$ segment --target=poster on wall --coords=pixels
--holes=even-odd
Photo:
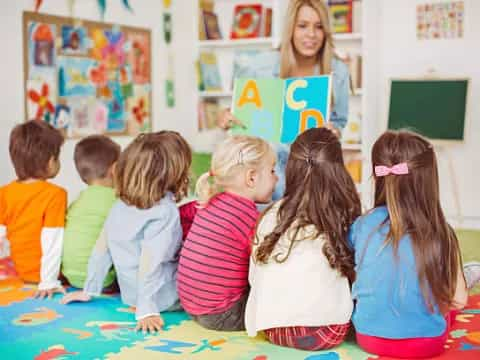
[[[462,38],[464,31],[464,1],[450,1],[448,2],[422,4],[417,6],[417,39],[421,40],[438,39],[447,39]]]
[[[151,108],[151,30],[28,12],[23,12],[23,27],[25,108],[26,120],[36,119],[48,122],[65,133],[67,137],[81,137],[93,134],[120,135],[133,135],[151,130],[152,113]]]

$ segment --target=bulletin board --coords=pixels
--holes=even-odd
[[[459,79],[391,79],[390,94],[387,128],[392,129],[401,129],[406,128],[414,131],[434,141],[449,142],[462,142],[464,139],[466,120],[469,78]]]
[[[92,134],[119,135],[134,135],[151,130],[152,113],[151,38],[150,30],[141,28],[28,12],[23,12],[23,30],[25,113],[25,120],[37,119],[48,122],[65,133],[67,137],[76,138]]]

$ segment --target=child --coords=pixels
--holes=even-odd
[[[409,358],[433,357],[443,352],[448,333],[449,321],[453,317],[449,310],[465,307],[468,295],[461,267],[461,259],[458,241],[452,228],[447,224],[440,205],[437,165],[434,151],[431,145],[419,135],[405,131],[387,131],[375,143],[372,150],[372,164],[374,172],[375,186],[374,208],[355,222],[350,229],[350,241],[354,248],[357,277],[351,292],[357,303],[352,319],[357,332],[357,342],[367,352],[383,356]]]
[[[82,301],[89,301],[92,295],[99,295],[102,290],[105,276],[113,262],[116,272],[122,300],[125,304],[136,307],[137,330],[154,332],[162,328],[163,322],[160,312],[174,308],[178,302],[176,282],[178,251],[181,245],[182,232],[176,201],[186,194],[188,187],[188,172],[191,161],[191,151],[187,143],[178,133],[170,131],[162,131],[155,133],[139,135],[121,154],[116,167],[115,185],[119,199],[113,206],[105,222],[104,237],[100,236],[89,261],[88,274],[83,290],[68,294],[63,300],[65,304],[75,300]]]
[[[177,284],[180,300],[185,310],[201,325],[210,329],[229,331],[243,330],[245,306],[248,294],[248,259],[250,254],[251,240],[258,213],[255,203],[269,203],[277,178],[274,171],[275,163],[275,155],[272,148],[263,139],[247,136],[233,136],[222,142],[213,154],[210,173],[202,174],[197,183],[197,191],[201,208],[196,213],[180,254]],[[209,185],[209,178],[213,178],[213,185]]]
[[[248,336],[256,336],[258,330],[264,330],[268,340],[274,344],[311,351],[331,348],[341,343],[346,336],[353,307],[349,282],[354,280],[354,258],[347,239],[348,228],[361,211],[359,198],[354,184],[344,166],[340,142],[331,130],[324,128],[313,128],[299,135],[292,145],[286,168],[286,191],[283,198],[266,209],[258,222],[250,264],[249,279],[251,289],[247,304],[245,320]]]
[[[56,292],[65,292],[58,279],[61,258],[67,194],[64,189],[46,181],[56,176],[60,168],[59,158],[60,150],[64,140],[60,132],[47,123],[42,121],[33,120],[17,126],[11,131],[9,150],[11,159],[18,179],[0,188],[0,247],[8,239],[10,246],[12,259],[19,277],[26,282],[39,283],[36,295],[41,298],[50,297]]]
[[[86,279],[88,261],[97,239],[100,234],[107,216],[116,199],[113,187],[113,167],[120,154],[120,146],[104,135],[92,135],[81,140],[75,147],[74,158],[76,168],[81,178],[88,186],[70,206],[67,213],[62,260],[62,274],[73,287],[82,288]],[[115,275],[112,269],[105,279],[104,286],[108,287],[113,283]]]

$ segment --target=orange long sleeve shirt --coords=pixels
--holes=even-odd
[[[45,181],[40,180],[35,182],[25,183],[14,181],[0,188],[0,229],[6,237],[10,243],[11,256],[17,272],[24,281],[37,283],[41,281],[51,284],[56,278],[54,272],[58,277],[58,269],[60,260],[67,201],[67,192],[62,188]],[[57,259],[58,247],[60,251]]]

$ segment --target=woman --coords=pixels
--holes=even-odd
[[[334,53],[333,37],[329,23],[328,8],[322,0],[290,0],[283,35],[279,61],[280,69],[279,76],[283,78],[312,76],[326,74],[332,74],[333,86],[333,92],[332,111],[330,115],[330,122],[326,125],[339,137],[340,132],[346,125],[348,113],[349,87],[349,74],[348,67]],[[285,185],[285,178],[284,173],[289,150],[287,146],[277,146],[277,172],[279,179],[273,197],[274,201],[283,195]],[[227,109],[220,114],[218,121],[218,126],[227,130],[235,124],[242,126],[241,122]]]

